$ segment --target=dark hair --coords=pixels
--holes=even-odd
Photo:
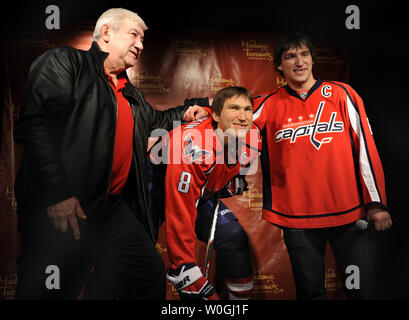
[[[243,87],[235,86],[231,87],[227,87],[222,89],[217,92],[213,100],[211,108],[212,112],[216,114],[216,115],[220,115],[226,100],[237,95],[239,96],[242,95],[246,96],[250,101],[252,106],[253,106],[253,98],[251,92],[247,89]]]
[[[304,44],[309,50],[313,61],[315,61],[315,52],[312,44],[308,37],[301,33],[297,32],[288,34],[281,39],[277,44],[274,49],[274,66],[276,71],[280,73],[281,76],[284,76],[282,71],[276,68],[281,65],[282,61],[282,56],[284,53],[292,48],[299,48]]]

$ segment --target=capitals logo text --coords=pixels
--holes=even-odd
[[[308,136],[310,137],[310,141],[315,148],[319,150],[322,144],[331,142],[332,137],[327,137],[320,140],[317,139],[316,134],[318,133],[339,132],[343,132],[344,128],[344,123],[341,121],[335,121],[336,116],[338,112],[332,112],[330,118],[329,122],[319,122],[325,105],[325,101],[321,101],[320,103],[313,123],[308,124],[299,126],[294,128],[288,128],[277,131],[275,135],[275,141],[278,142],[286,140],[290,140],[290,143],[294,143],[298,137]]]

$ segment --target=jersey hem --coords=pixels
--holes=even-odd
[[[286,227],[304,229],[321,228],[334,227],[343,225],[354,222],[366,216],[364,209],[361,207],[342,216],[332,216],[316,218],[307,218],[285,217],[279,215],[265,209],[262,210],[262,218],[266,221],[281,227]]]

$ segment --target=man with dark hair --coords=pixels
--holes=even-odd
[[[351,265],[358,268],[360,274],[355,274],[355,284],[346,286],[345,293],[349,298],[373,298],[375,293],[374,286],[376,279],[374,271],[376,264],[376,250],[372,231],[361,227],[373,223],[376,230],[385,230],[391,227],[392,221],[386,205],[384,175],[362,100],[349,85],[338,82],[315,79],[313,75],[314,54],[311,42],[303,34],[289,34],[279,42],[274,51],[274,64],[277,71],[285,77],[287,85],[275,91],[263,94],[255,98],[254,124],[262,131],[263,143],[261,158],[263,177],[263,219],[283,229],[285,243],[289,253],[296,285],[297,299],[325,299],[325,273],[324,258],[327,241],[330,244],[344,280]]]
[[[202,274],[195,253],[195,244],[197,239],[207,243],[215,210],[218,216],[214,240],[218,270],[222,276],[230,299],[249,299],[253,288],[251,260],[247,235],[239,223],[233,212],[225,206],[219,198],[240,194],[244,189],[243,180],[237,176],[243,173],[250,164],[250,160],[258,157],[257,145],[251,152],[246,145],[247,141],[250,146],[258,143],[258,131],[248,134],[252,125],[253,102],[251,94],[247,89],[240,87],[229,87],[220,90],[214,98],[210,117],[189,123],[173,130],[160,147],[165,146],[166,154],[163,160],[166,164],[164,176],[165,196],[164,209],[158,208],[156,198],[151,201],[158,212],[164,210],[166,223],[166,236],[168,252],[171,263],[167,278],[174,284],[182,299],[219,299],[213,287]],[[160,197],[163,193],[156,190],[150,193]]]
[[[280,75],[284,77],[284,73],[279,66],[281,65],[284,52],[286,52],[293,48],[300,48],[303,46],[308,49],[311,56],[312,61],[315,61],[315,51],[311,42],[307,37],[300,33],[293,33],[286,36],[282,38],[277,44],[274,49],[274,57],[273,61],[275,69]]]
[[[156,128],[171,128],[173,120],[194,119],[194,109],[184,106],[163,112],[153,109],[138,90],[128,81],[126,69],[135,65],[142,50],[146,25],[137,13],[119,8],[108,10],[101,15],[96,24],[92,46],[88,52],[69,47],[54,48],[41,55],[31,66],[25,89],[21,114],[14,132],[16,141],[24,146],[24,151],[15,184],[15,191],[18,207],[21,246],[16,294],[16,299],[74,299],[79,295],[85,280],[89,276],[83,297],[89,299],[165,299],[165,266],[153,243],[146,199],[146,153],[150,131]]]

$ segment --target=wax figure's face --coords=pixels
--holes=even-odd
[[[217,128],[228,134],[240,138],[244,138],[249,131],[252,125],[253,113],[253,107],[250,101],[247,96],[243,95],[237,95],[232,97],[225,100],[223,107],[219,116],[212,112],[213,119],[218,123]]]
[[[298,49],[294,47],[283,53],[281,63],[277,68],[282,71],[286,80],[290,85],[293,84],[296,86],[301,86],[305,83],[309,82],[313,79],[312,70],[313,62],[311,54],[309,50],[305,45],[301,45]]]
[[[110,59],[114,59],[115,63],[124,67],[124,69],[135,66],[138,58],[140,54],[143,49],[144,32],[140,25],[135,21],[126,17],[122,21],[118,30],[110,28],[109,33],[109,37],[108,51],[110,55]]]

